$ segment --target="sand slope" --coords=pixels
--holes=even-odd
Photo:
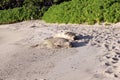
[[[4,25],[0,25],[0,80],[53,80],[104,80],[119,80],[120,78],[120,60],[119,62],[120,56],[120,23],[104,26],[106,25],[86,25],[66,24],[68,25],[62,24],[47,24],[41,21],[25,21],[23,22],[17,23]],[[30,47],[37,44],[38,44],[43,40],[46,38],[50,37],[55,34],[61,30],[64,31],[71,31],[77,33],[79,39],[74,42],[74,46],[73,48],[65,49],[66,48],[58,49],[51,49],[36,47]]]

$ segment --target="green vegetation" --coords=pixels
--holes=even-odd
[[[41,19],[41,18],[46,10],[51,6],[54,4],[58,4],[64,1],[69,1],[67,0],[0,0],[0,24],[9,23],[21,21],[25,20],[36,19]]]
[[[51,7],[49,9],[44,15],[44,16],[41,18],[47,22],[52,23],[86,23],[91,24],[103,22],[110,23],[115,23],[120,21],[120,0],[101,0],[103,1],[99,0],[71,0],[73,1],[65,2],[64,2],[59,5],[54,5]]]
[[[109,23],[115,23],[120,21],[120,0],[85,0],[0,0],[0,24],[7,23],[17,22],[19,21],[35,19],[42,19],[46,21],[46,22],[53,23],[86,23],[91,24],[104,22]]]
[[[12,8],[21,7],[25,5],[27,7],[32,5],[33,6],[39,6],[37,7],[42,8],[44,6],[48,7],[54,4],[58,4],[63,2],[64,1],[70,1],[68,0],[0,0],[0,10],[8,9]]]
[[[0,10],[9,9],[10,8],[21,7],[23,3],[24,0],[0,0]]]
[[[0,24],[9,23],[21,21],[25,20],[36,19],[40,18],[44,11],[44,9],[41,9],[38,13],[38,9],[34,7],[33,9],[32,6],[30,10],[30,8],[20,7],[21,8],[16,8],[12,9],[4,10],[0,12]]]

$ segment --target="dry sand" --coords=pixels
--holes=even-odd
[[[90,26],[92,25],[88,25],[64,24],[47,24],[41,21],[23,21],[25,22],[16,23],[12,24],[0,25],[0,80],[120,80],[120,27],[120,23],[105,26],[104,24],[99,25],[97,24]],[[78,40],[74,41],[74,47],[72,48],[64,49],[66,48],[56,49],[51,49],[35,47],[29,47],[38,44],[43,40],[46,38],[50,37],[55,34],[61,30],[64,31],[69,31],[77,33],[78,37]]]

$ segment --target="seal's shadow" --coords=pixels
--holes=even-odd
[[[92,39],[94,37],[89,35],[83,36],[84,35],[79,35],[74,38],[76,40],[87,39]]]
[[[83,35],[79,35],[77,36],[76,36],[74,40],[76,41],[72,42],[71,41],[72,47],[81,47],[87,45],[91,38],[92,40],[93,37],[88,35],[84,36]],[[79,41],[80,41],[80,42],[79,43]]]

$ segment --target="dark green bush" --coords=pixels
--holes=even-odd
[[[0,10],[13,8],[17,7],[21,7],[23,5],[23,1],[25,0],[0,0]]]
[[[46,10],[52,5],[54,4],[58,4],[64,1],[70,1],[68,0],[0,0],[0,24],[4,23],[8,23],[20,21],[34,19],[41,19],[41,18]]]
[[[54,4],[58,4],[65,1],[70,1],[68,0],[0,0],[0,10],[8,9],[12,9],[13,8],[25,6],[28,7],[32,5],[33,6],[39,6],[37,7],[42,8],[44,6],[48,7]]]
[[[43,13],[44,13],[44,9],[42,9],[38,11],[36,7],[35,9],[35,7],[30,9],[23,7],[19,7],[21,8],[17,8],[5,10],[0,10],[0,24],[9,23],[21,21],[25,20],[36,19],[40,18]]]
[[[59,5],[54,5],[50,8],[49,9],[44,15],[44,16],[41,18],[47,22],[52,23],[86,23],[91,24],[103,22],[112,23],[119,22],[120,20],[120,0],[101,0],[103,1],[99,0],[73,0],[71,1],[62,3]]]

